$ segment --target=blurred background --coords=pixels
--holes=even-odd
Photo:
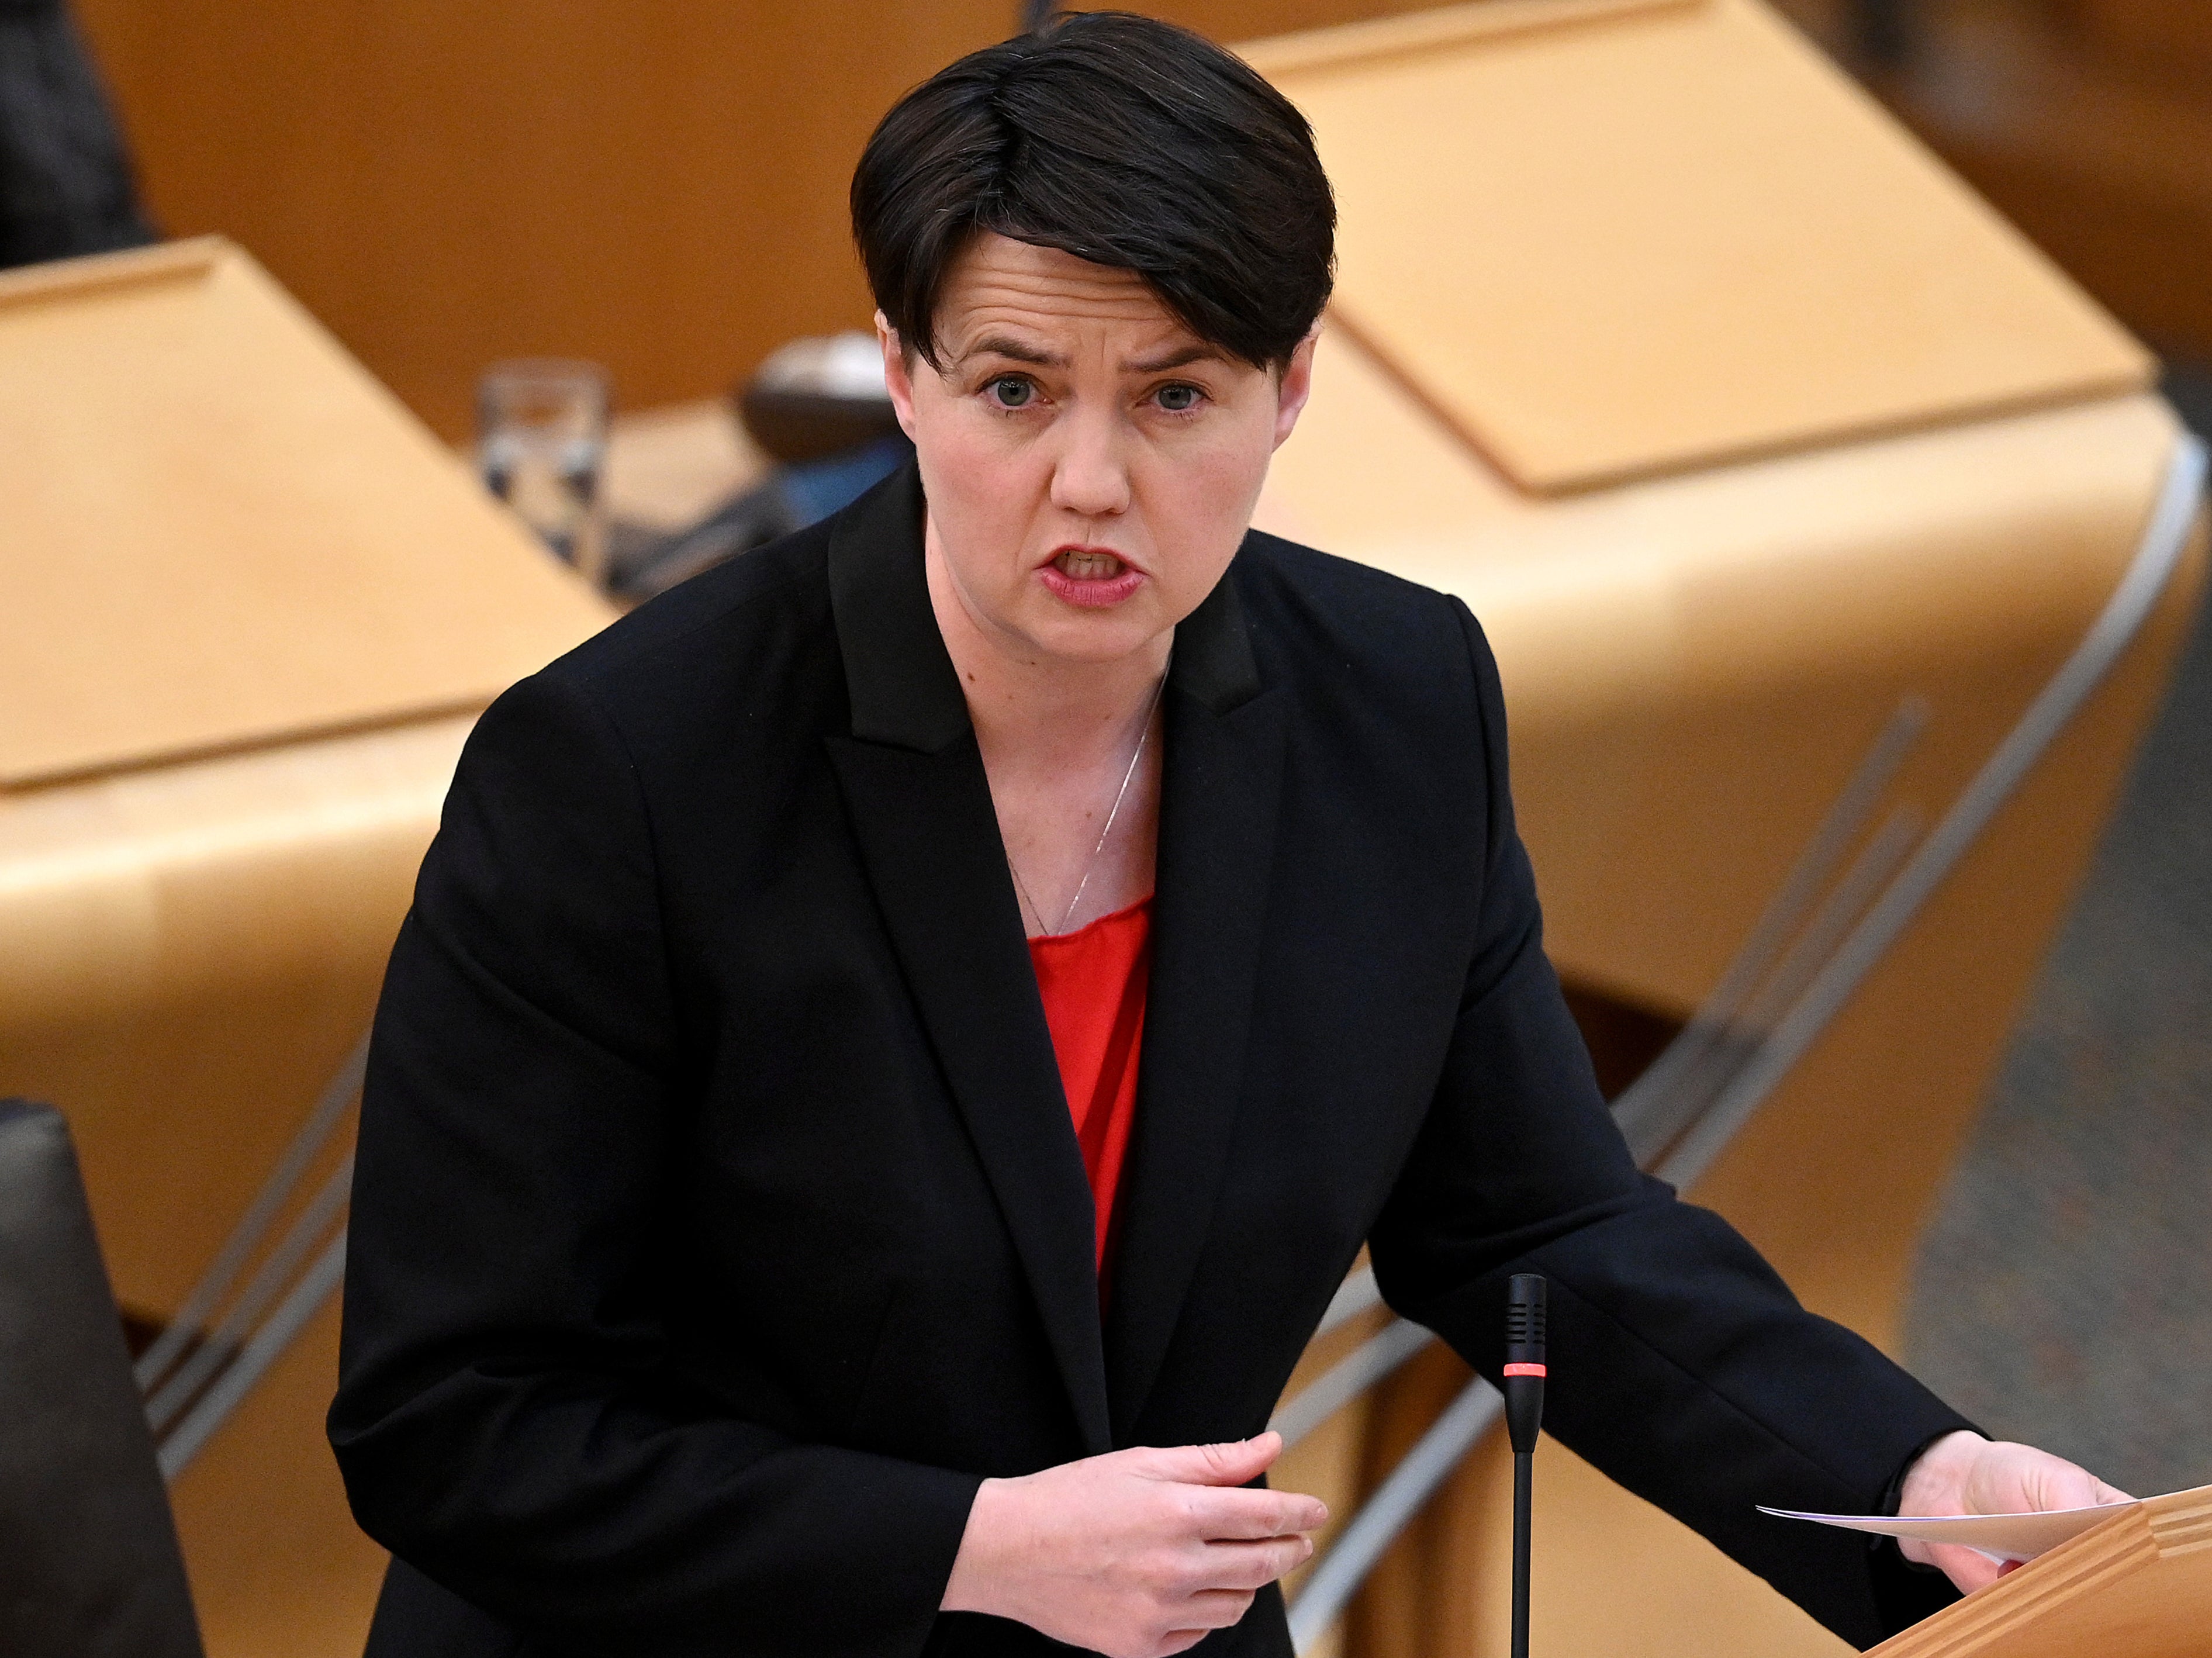
[[[457,440],[469,432],[476,373],[501,357],[577,355],[608,365],[623,404],[635,409],[718,393],[787,339],[866,325],[869,308],[848,243],[842,197],[851,163],[875,118],[900,89],[1023,21],[1007,0],[947,0],[908,8],[836,0],[779,5],[665,0],[625,7],[448,0],[75,0],[82,29],[113,94],[152,218],[170,236],[220,230],[241,241],[434,428]],[[2197,0],[1782,0],[1790,15],[2130,327],[2187,370],[2197,406],[2212,350],[2212,21]],[[1133,7],[1231,42],[1418,9],[1389,0],[1194,0]]]
[[[212,243],[162,269],[228,295],[225,342],[306,331],[211,394],[213,358],[179,374],[174,410],[237,420],[237,500],[171,534],[206,477],[166,459],[130,481],[143,513],[77,537],[52,578],[37,526],[85,523],[105,488],[98,445],[122,431],[142,369],[171,374],[160,331],[9,334],[0,304],[0,473],[10,503],[38,496],[65,440],[94,457],[29,531],[0,508],[0,1091],[51,1097],[75,1128],[209,1648],[221,1658],[356,1650],[382,1558],[351,1529],[316,1432],[333,1364],[350,1059],[452,754],[483,701],[615,613],[525,543],[453,461],[457,453],[618,606],[835,507],[897,460],[865,346],[870,307],[846,228],[845,189],[879,114],[905,87],[1032,20],[1012,0],[0,0],[0,296],[89,294],[108,278],[40,275],[44,262],[217,234],[240,246],[334,337],[341,353]],[[1920,157],[1852,180],[1880,211],[1948,227],[1970,279],[2040,296],[2017,341],[1984,342],[2003,396],[1919,384],[1882,416],[1766,410],[1731,435],[1688,435],[1692,414],[1578,356],[1582,319],[1550,316],[1560,373],[1542,364],[1504,398],[1455,309],[1508,290],[1462,282],[1491,227],[1431,222],[1417,191],[1379,202],[1404,152],[1379,160],[1347,135],[1365,64],[1434,51],[1503,64],[1527,19],[1595,19],[1587,44],[1480,83],[1532,106],[1420,129],[1446,161],[1478,173],[1486,155],[1532,143],[1601,172],[1635,165],[1601,127],[1597,106],[1673,57],[1651,15],[1696,13],[1686,0],[1481,0],[1424,21],[1420,8],[1377,0],[1190,0],[1131,8],[1232,43],[1373,25],[1272,46],[1254,60],[1313,113],[1348,211],[1346,282],[1320,391],[1265,511],[1285,531],[1461,592],[1491,626],[1514,701],[1517,794],[1544,880],[1551,937],[1609,1096],[1685,1053],[1717,1095],[1775,1028],[1707,999],[1854,775],[1875,778],[1816,872],[1829,899],[1790,917],[1747,1006],[1837,944],[2044,686],[2104,602],[2130,550],[2156,537],[2172,417],[2212,433],[2212,7],[2203,0],[1771,0],[1838,73],[1820,142],[1873,155],[1900,125],[2049,256],[2082,298],[2003,236],[1992,242]],[[2195,610],[2201,539],[2180,553],[2169,596],[2027,787],[1731,1156],[1697,1165],[1712,1201],[1780,1261],[1811,1303],[1893,1348],[1991,1430],[2082,1460],[2144,1492],[2212,1481],[2212,634]],[[1843,1649],[1629,1510],[1633,1500],[1579,1487],[1559,1525],[1551,1634],[1559,1649],[1629,1650],[1622,1632],[1739,1620],[1741,1638],[1634,1650],[1830,1654]],[[1366,1589],[1301,1635],[1309,1653],[1431,1658],[1495,1651],[1498,1475],[1480,1451],[1371,1562]],[[1292,1392],[1356,1375],[1366,1402],[1326,1417],[1295,1466],[1318,1488],[1380,1491],[1468,1372],[1354,1293]],[[1811,303],[1749,267],[1705,285],[1741,298],[1747,333],[1843,370],[1887,349],[1904,381],[1940,354],[1869,337],[1824,338]],[[1554,392],[1570,411],[1633,414],[1655,447],[1609,474],[1587,457],[1516,470],[1510,410]],[[589,449],[590,525],[572,536],[556,475],[544,516],[488,440],[487,417]],[[1949,275],[1873,250],[1836,278],[1903,316]],[[1797,86],[1758,8],[1717,0],[1753,89]],[[84,361],[105,413],[58,439],[51,455],[30,400]],[[293,459],[302,411],[343,410],[296,446],[309,463],[342,449],[360,461],[359,526],[331,532],[337,484]],[[220,1412],[203,1412],[259,1337],[253,1321],[296,1310]],[[1540,205],[1497,226],[1501,246],[1557,251]],[[1607,1593],[1577,1597],[1574,1561],[1641,1561]],[[1690,302],[1674,292],[1610,320],[1661,335]],[[1686,222],[1732,210],[1697,179],[1668,199]],[[207,560],[167,598],[166,549]],[[1620,550],[1674,560],[1663,586]]]
[[[172,236],[218,228],[246,245],[436,429],[457,439],[469,432],[477,371],[501,357],[583,356],[608,365],[623,404],[635,409],[719,393],[787,339],[866,325],[871,310],[848,241],[844,191],[862,141],[896,94],[962,53],[1003,38],[1024,21],[1011,0],[951,0],[905,7],[842,0],[781,4],[661,0],[639,5],[437,3],[431,0],[89,0],[77,11],[137,155],[149,210]],[[1407,9],[1352,0],[1209,0],[1152,11],[1228,41]]]

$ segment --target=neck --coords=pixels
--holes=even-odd
[[[1104,662],[1073,662],[1047,656],[976,621],[951,581],[933,522],[926,531],[926,568],[933,610],[959,678],[986,761],[1001,758],[1054,771],[1095,765],[1117,755],[1125,761],[1166,667],[1173,632],[1164,633],[1127,656]]]

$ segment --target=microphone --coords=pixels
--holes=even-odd
[[[1517,1273],[1510,1278],[1503,1384],[1510,1440],[1514,1455],[1514,1511],[1511,1658],[1527,1658],[1528,1649],[1530,1535],[1534,1453],[1541,1426],[1546,1376],[1547,1279],[1535,1273]]]

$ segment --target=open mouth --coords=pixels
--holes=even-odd
[[[1071,580],[1108,580],[1121,574],[1127,567],[1118,556],[1104,551],[1065,550],[1054,560],[1054,566]]]
[[[1115,605],[1127,598],[1143,585],[1145,575],[1112,551],[1093,548],[1069,547],[1060,549],[1050,562],[1041,568],[1037,574],[1046,587],[1065,602],[1089,610]]]

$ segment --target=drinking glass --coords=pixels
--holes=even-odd
[[[556,554],[596,586],[604,586],[606,578],[605,534],[599,489],[605,453],[610,398],[608,376],[599,366],[586,361],[541,359],[497,362],[483,374],[478,386],[478,463],[484,483],[524,519]]]

